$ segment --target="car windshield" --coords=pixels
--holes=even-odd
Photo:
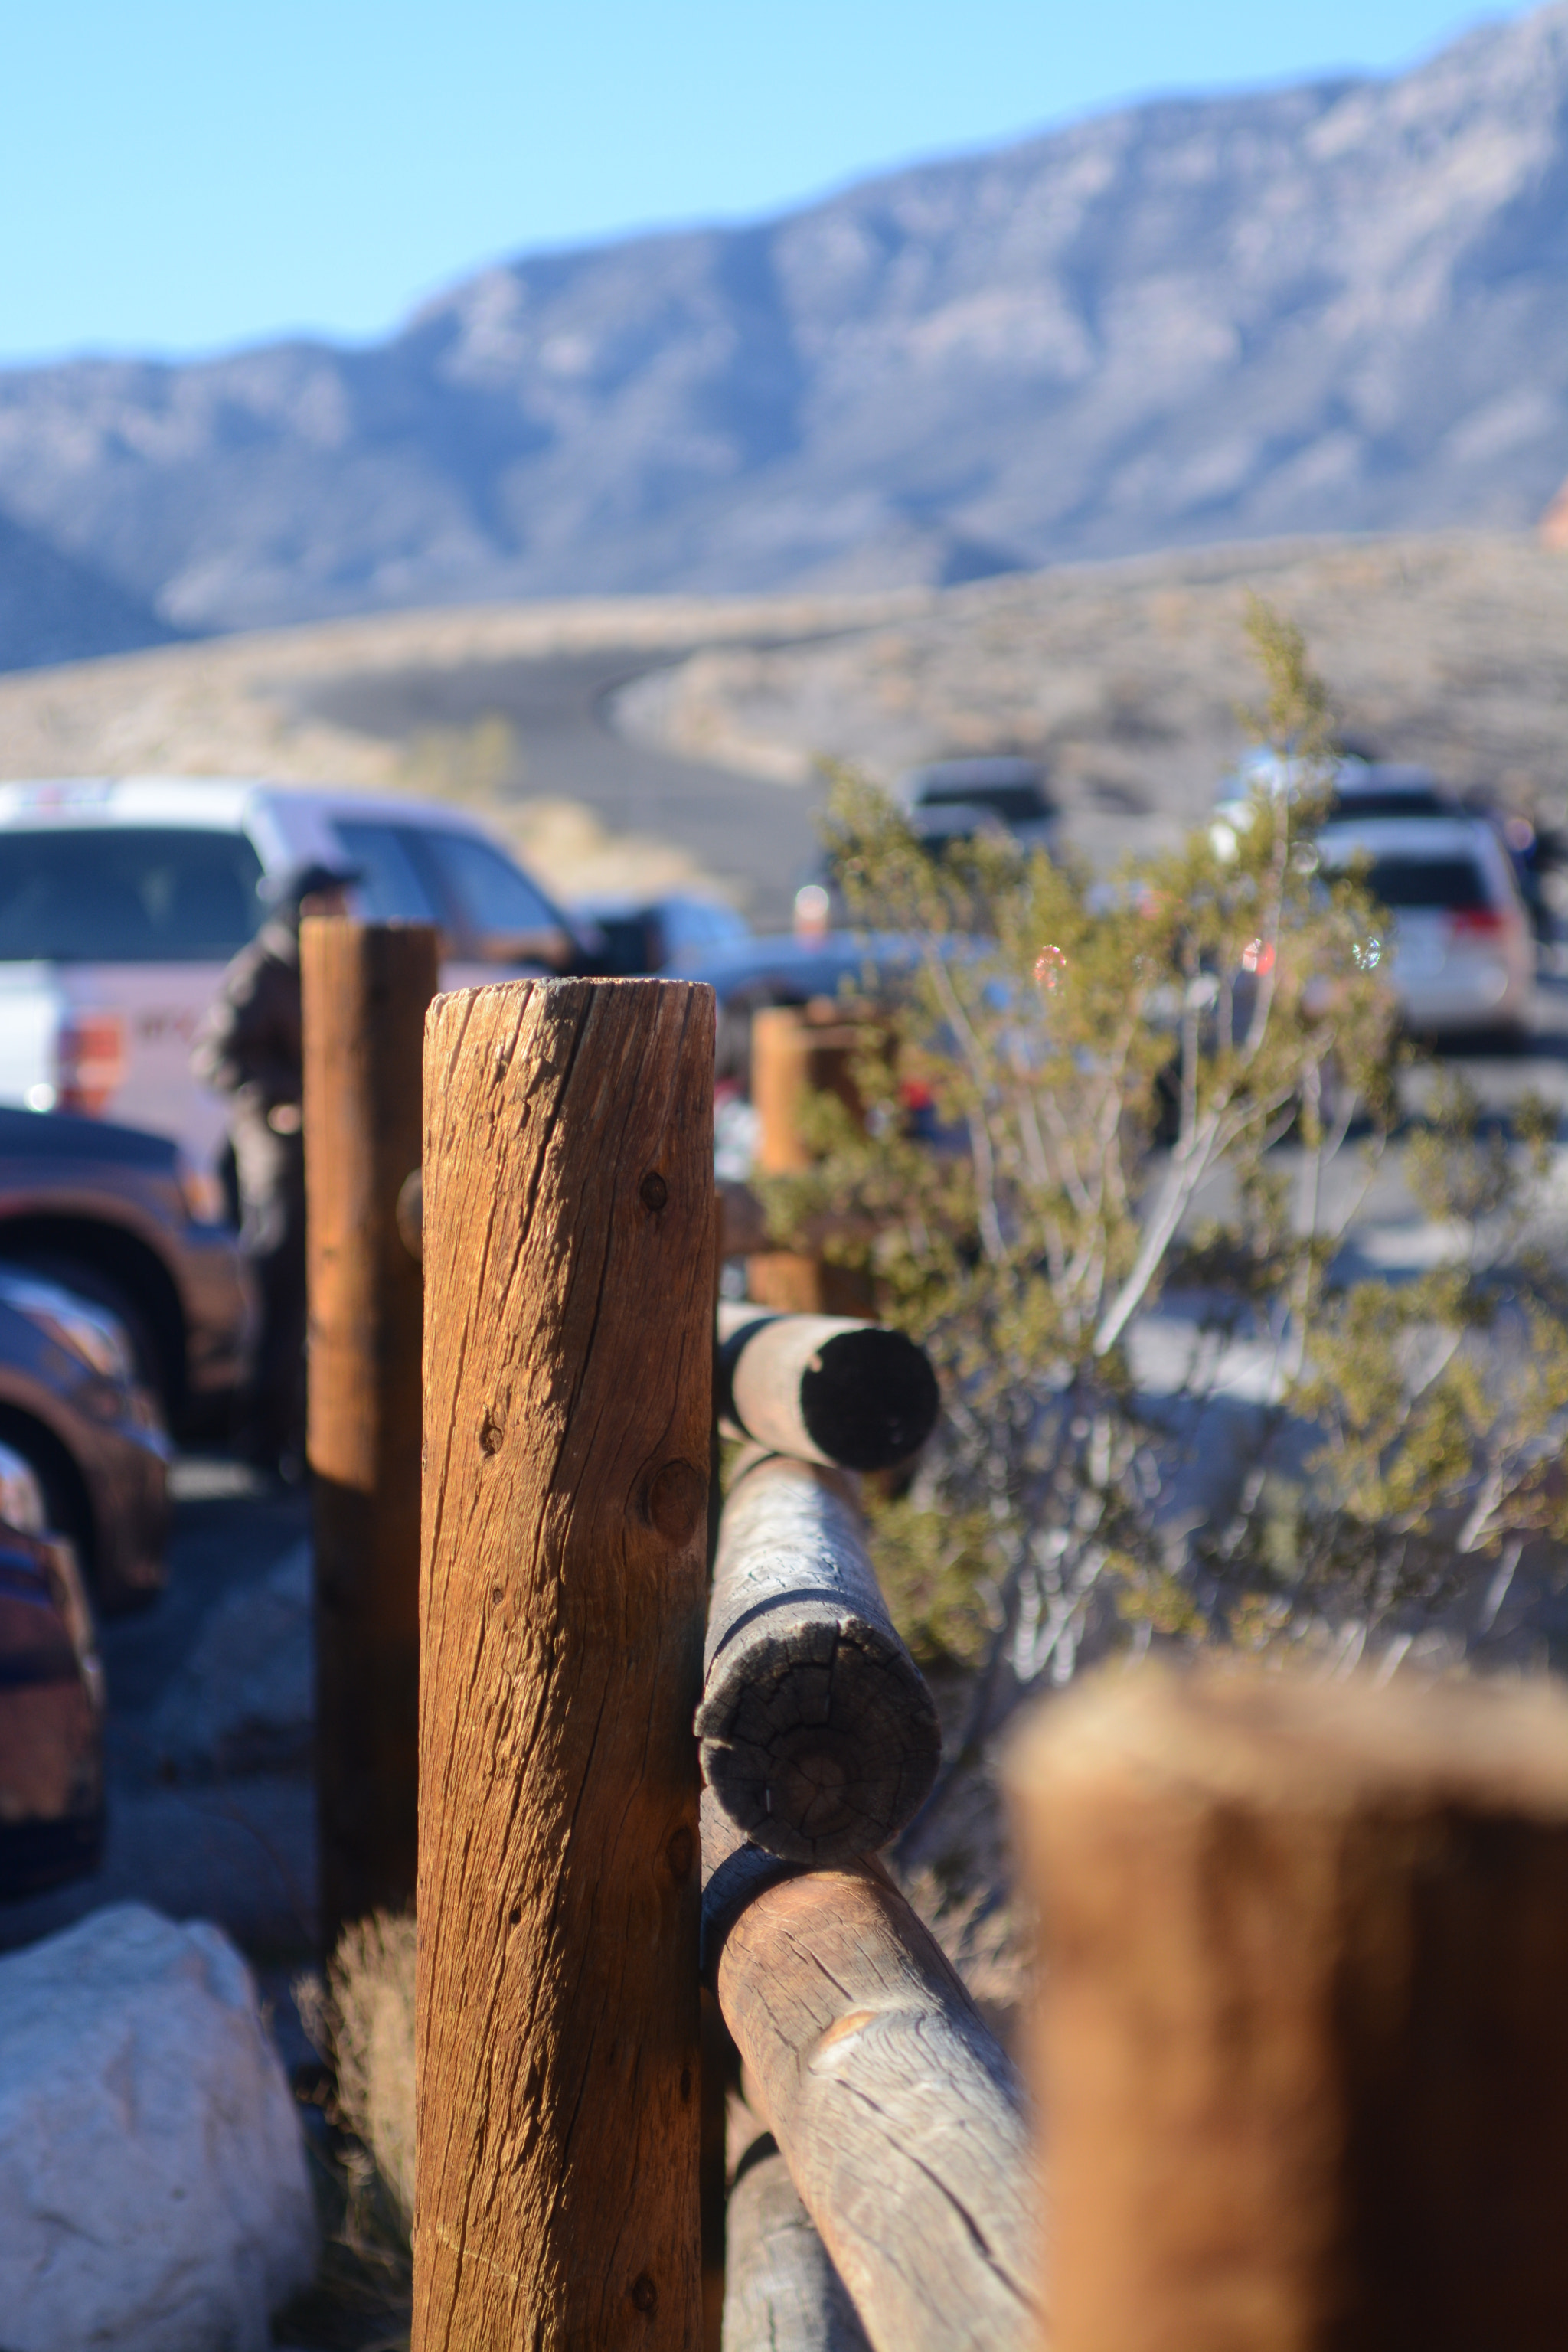
[[[104,963],[225,962],[253,935],[262,914],[256,890],[261,865],[248,839],[236,833],[178,827],[76,827],[0,830],[0,960]]]
[[[1373,899],[1392,909],[1481,909],[1489,905],[1479,867],[1466,857],[1426,858],[1386,856],[1374,858],[1366,876],[1366,887]]]
[[[472,934],[514,936],[548,932],[561,928],[562,919],[542,894],[499,850],[474,836],[431,829],[424,835],[424,845],[466,918],[466,927]]]
[[[992,811],[1005,822],[1011,824],[1040,822],[1053,814],[1050,805],[1037,787],[1031,785],[977,784],[928,787],[920,793],[918,806],[933,809],[955,805],[980,805]]]
[[[1434,788],[1350,790],[1340,793],[1330,804],[1329,821],[1363,821],[1450,816],[1462,813],[1454,798]]]
[[[417,867],[416,852],[407,838],[410,829],[392,824],[338,817],[333,826],[349,863],[357,871],[356,898],[365,918],[376,921],[411,921],[431,923],[439,920],[438,911]]]

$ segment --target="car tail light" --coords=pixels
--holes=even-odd
[[[71,1013],[62,1022],[57,1047],[58,1076],[56,1108],[94,1117],[102,1113],[123,1079],[125,1068],[124,1024],[120,1015],[110,1013]]]
[[[1495,908],[1476,908],[1447,910],[1447,922],[1450,937],[1457,940],[1496,938],[1510,928],[1508,916],[1503,909]]]

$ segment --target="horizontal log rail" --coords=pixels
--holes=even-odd
[[[720,1221],[719,1255],[722,1261],[741,1257],[793,1256],[793,1249],[771,1235],[766,1205],[752,1187],[740,1180],[727,1179],[717,1183]],[[875,1238],[878,1223],[865,1213],[825,1210],[808,1214],[794,1230],[793,1238],[809,1252],[819,1255],[829,1243],[868,1242]]]
[[[726,2215],[722,2352],[871,2352],[851,2299],[802,2202],[773,2136],[754,2123],[736,2165]]]
[[[932,1432],[942,1402],[936,1377],[927,1353],[901,1331],[856,1318],[803,1314],[774,1314],[744,1302],[719,1302],[714,1410],[721,1423],[773,1451],[808,1462],[866,1472],[893,1467],[915,1456]]]
[[[735,1480],[723,1509],[708,1619],[703,1693],[696,1719],[705,1782],[744,1835],[785,1860],[823,1864],[874,1851],[894,1838],[930,1792],[940,1760],[941,1729],[929,1691],[889,1617],[870,1562],[852,1481],[819,1465],[773,1456],[759,1459]]]
[[[1015,2071],[938,1946],[879,1864],[863,1860],[828,1870],[796,1871],[744,1841],[708,1791],[702,1802],[704,1968],[805,2210],[851,2298],[874,2352],[1013,2352],[1038,2329],[1037,2215],[1024,2105]]]

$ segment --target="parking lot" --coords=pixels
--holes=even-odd
[[[106,1904],[136,1900],[176,1918],[200,1916],[220,1923],[257,1964],[282,2020],[290,1972],[314,1956],[314,1802],[310,1767],[309,1580],[288,1575],[309,1535],[309,1503],[302,1491],[263,1490],[242,1465],[204,1454],[176,1465],[167,1591],[139,1613],[107,1621],[100,1629],[108,1689],[108,1836],[103,1867],[96,1875],[0,1907],[0,1949],[25,1946]]]

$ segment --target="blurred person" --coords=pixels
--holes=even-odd
[[[198,1080],[226,1097],[238,1201],[241,1245],[255,1275],[260,1321],[251,1372],[243,1403],[241,1446],[254,1465],[291,1484],[302,1477],[305,1465],[306,1259],[300,929],[303,912],[342,915],[355,872],[313,863],[264,886],[272,909],[253,940],[231,961],[196,1041],[191,1063]]]

